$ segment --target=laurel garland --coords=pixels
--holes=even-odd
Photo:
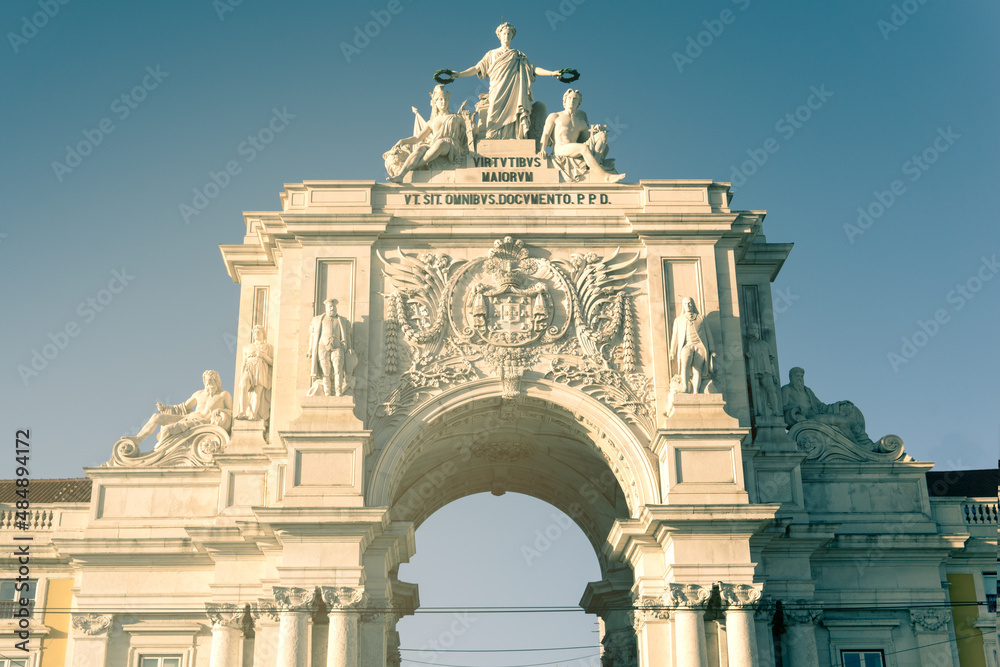
[[[623,372],[631,374],[635,372],[637,367],[635,340],[634,306],[628,297],[624,297],[624,325],[622,347],[623,351],[622,366]]]
[[[386,309],[385,372],[388,374],[393,375],[398,372],[398,341],[399,323],[397,317],[397,310],[392,303],[399,295],[390,295],[389,299],[390,303]]]

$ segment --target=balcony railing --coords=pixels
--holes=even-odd
[[[46,509],[44,510],[29,510],[27,513],[27,528],[24,530],[35,531],[41,531],[52,530],[57,523],[56,518],[56,511]],[[20,529],[18,515],[19,512],[15,509],[10,509],[0,512],[0,531],[12,530],[16,530]]]
[[[986,594],[986,601],[987,611],[991,613],[996,613],[997,609],[997,594]]]
[[[963,512],[966,523],[978,525],[983,524],[992,524],[996,525],[998,522],[998,510],[997,503],[992,503],[984,502],[980,503],[974,502],[963,503]]]
[[[20,610],[21,606],[18,602],[12,601],[4,601],[0,603],[0,620],[5,619],[13,619],[17,617],[15,614]],[[31,601],[28,606],[29,616],[33,613],[34,605],[34,601]]]

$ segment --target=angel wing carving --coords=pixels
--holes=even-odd
[[[407,254],[397,248],[401,262],[391,264],[379,251],[375,251],[383,266],[383,275],[396,289],[388,295],[386,320],[398,324],[405,340],[414,351],[414,361],[439,354],[444,341],[442,334],[446,321],[446,295],[453,275],[452,270],[465,262],[453,262],[448,255],[431,253]]]
[[[627,282],[637,271],[633,266],[640,257],[640,251],[630,257],[620,256],[620,248],[605,260],[594,253],[572,254],[569,260],[553,260],[553,264],[566,275],[573,288],[574,306],[574,319],[578,341],[585,354],[606,368],[607,362],[602,350],[620,329],[626,305],[625,301]]]

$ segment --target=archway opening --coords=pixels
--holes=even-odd
[[[578,606],[586,583],[601,580],[601,566],[589,540],[572,518],[549,503],[515,492],[498,497],[481,492],[450,503],[430,516],[416,532],[417,554],[399,569],[399,579],[420,585],[420,609],[417,614],[397,623],[403,667],[425,667],[429,665],[505,667],[546,663],[582,667],[600,667],[600,621],[596,615],[586,613]],[[552,650],[528,651],[539,647]]]

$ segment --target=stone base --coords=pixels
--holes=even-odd
[[[728,428],[734,428],[739,426],[738,420],[727,414],[724,409],[725,400],[722,394],[694,394],[671,391],[668,396],[668,405],[665,413],[667,417],[666,428],[671,429]]]
[[[294,431],[350,431],[363,429],[363,423],[354,415],[355,405],[354,396],[305,396],[301,398],[302,414],[290,425]]]
[[[259,453],[267,446],[264,420],[253,420],[233,419],[231,441],[226,449],[226,454]]]

